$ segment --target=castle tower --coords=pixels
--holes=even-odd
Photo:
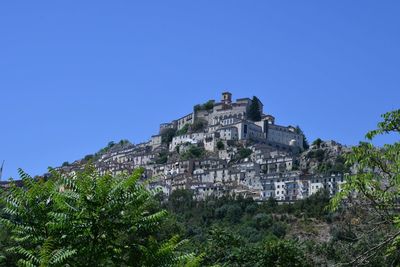
[[[232,100],[232,94],[229,92],[223,92],[222,95],[222,100],[221,102],[225,104],[231,104]]]

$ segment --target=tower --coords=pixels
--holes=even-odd
[[[221,102],[225,104],[231,104],[232,100],[232,94],[229,92],[223,92],[222,95],[222,100]]]

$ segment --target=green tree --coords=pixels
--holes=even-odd
[[[191,128],[190,126],[192,132],[198,132],[204,130],[204,129],[207,125],[207,121],[203,119],[199,118],[197,118],[191,126]]]
[[[348,265],[355,265],[367,263],[382,250],[386,250],[387,255],[391,256],[400,254],[400,220],[399,207],[400,185],[400,143],[386,144],[382,147],[376,147],[371,143],[376,136],[384,134],[392,134],[397,136],[400,132],[400,110],[395,110],[382,115],[383,121],[379,123],[377,129],[369,132],[366,135],[368,142],[360,142],[359,145],[352,148],[352,152],[345,156],[347,165],[353,166],[353,174],[347,176],[346,181],[341,192],[337,194],[331,201],[331,208],[336,209],[340,207],[344,209],[348,209],[356,207],[372,217],[368,222],[363,222],[362,231],[358,234],[363,235],[369,231],[374,231],[383,230],[385,234],[381,241],[372,245],[366,250],[351,261]],[[392,265],[394,266],[400,264],[398,256]]]
[[[223,142],[220,140],[217,142],[217,149],[219,150],[223,150],[225,146]]]
[[[234,251],[238,249],[239,247],[243,246],[243,241],[232,233],[227,231],[220,227],[216,227],[211,229],[208,237],[207,244],[205,250],[205,256],[204,263],[209,265],[209,266],[217,264],[227,264],[235,261],[234,255]],[[225,266],[233,266],[231,265],[222,265]]]
[[[190,147],[181,155],[181,159],[185,160],[189,159],[193,159],[202,157],[203,156],[205,152],[204,148],[196,146],[197,145],[190,145]]]
[[[254,95],[251,103],[249,107],[248,114],[248,118],[253,121],[260,121],[262,116],[261,111],[260,100],[255,96]]]
[[[248,157],[252,154],[252,150],[248,148],[241,148],[238,152],[238,157],[239,159],[243,159]]]
[[[100,175],[89,165],[85,171],[73,176],[62,175],[54,170],[50,170],[51,178],[47,180],[40,179],[36,181],[20,170],[20,174],[23,181],[23,187],[12,186],[1,199],[5,202],[1,222],[11,231],[11,237],[16,243],[6,249],[18,256],[18,264],[22,266],[57,266],[68,264],[72,266],[172,266],[183,262],[191,258],[191,254],[179,253],[177,249],[183,244],[176,235],[164,241],[158,238],[162,223],[167,217],[166,211],[158,209],[153,200],[153,194],[138,182],[143,173],[143,169],[139,169],[129,176],[124,175],[115,177],[108,175]]]
[[[195,112],[203,110],[212,110],[214,106],[214,100],[211,100],[207,101],[207,102],[203,104],[199,104],[194,106],[194,110]]]
[[[62,163],[62,167],[68,166],[71,164],[67,161],[66,161]]]
[[[189,129],[189,124],[185,124],[180,130],[176,131],[176,135],[175,133],[176,136],[183,135],[187,134]],[[172,139],[171,140],[172,142]]]
[[[296,131],[297,133],[302,135],[303,137],[303,149],[305,150],[309,149],[309,144],[307,139],[303,131],[300,127],[301,126],[296,126]]]
[[[172,128],[166,128],[161,131],[161,137],[162,143],[167,144],[171,142],[173,138],[176,134],[176,130]]]
[[[308,264],[304,254],[297,244],[292,241],[280,240],[270,240],[265,243],[259,255],[259,262],[258,266],[275,266],[279,267],[290,266],[312,266]]]
[[[321,145],[323,141],[319,138],[317,138],[317,139],[313,141],[312,145],[318,147],[316,148],[320,148]]]

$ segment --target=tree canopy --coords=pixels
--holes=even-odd
[[[158,208],[153,198],[153,193],[145,189],[144,185],[138,182],[144,170],[138,169],[130,176],[124,175],[114,177],[108,174],[100,175],[89,165],[84,172],[73,175],[64,175],[54,170],[50,170],[51,178],[47,180],[43,179],[34,179],[22,171],[20,173],[23,183],[23,187],[12,186],[9,190],[3,192],[1,197],[4,207],[2,211],[1,222],[10,232],[12,243],[7,245],[6,254],[2,256],[16,260],[10,263],[22,266],[85,266],[182,266],[194,255],[179,252],[179,247],[183,244],[179,237],[174,235],[161,239],[162,225],[167,216],[167,212]]]
[[[383,237],[380,241],[361,253],[349,263],[353,265],[369,263],[372,258],[380,251],[384,250],[388,256],[398,255],[393,261],[396,266],[400,263],[400,212],[399,208],[400,184],[400,143],[386,144],[382,147],[375,147],[372,142],[378,135],[387,134],[393,134],[397,136],[400,132],[400,110],[395,110],[382,115],[383,121],[379,123],[377,129],[371,131],[366,134],[367,142],[360,142],[359,145],[352,148],[352,152],[346,156],[346,163],[353,167],[353,174],[347,176],[346,181],[341,192],[334,197],[331,202],[332,209],[352,209],[356,207],[368,215],[369,219],[365,220],[353,219],[360,222],[359,226],[364,229],[358,233],[363,236],[368,231],[378,231],[382,229]],[[358,235],[355,240],[359,240]]]
[[[255,96],[254,95],[251,103],[249,107],[248,114],[248,118],[253,121],[260,121],[262,116],[261,111],[260,100]]]

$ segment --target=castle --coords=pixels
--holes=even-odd
[[[339,191],[344,182],[342,174],[328,175],[315,174],[302,170],[301,153],[304,149],[304,136],[298,127],[276,125],[274,116],[264,113],[264,105],[256,98],[240,98],[233,102],[231,93],[224,92],[219,103],[213,100],[194,107],[192,112],[182,117],[160,125],[159,132],[147,142],[135,145],[129,143],[112,146],[95,157],[93,163],[100,173],[110,172],[115,175],[124,172],[131,172],[139,166],[145,169],[144,179],[152,178],[149,186],[163,191],[167,196],[177,189],[192,189],[197,199],[203,199],[209,196],[221,196],[227,194],[239,194],[259,200],[264,200],[272,197],[280,201],[293,201],[306,198],[323,188],[333,194]],[[84,159],[58,169],[71,173],[83,168]],[[332,146],[340,154],[341,146],[334,144]]]
[[[289,126],[280,126],[275,124],[275,118],[271,115],[267,115],[263,113],[263,104],[258,100],[258,106],[261,117],[259,121],[253,121],[248,115],[249,110],[254,101],[248,98],[237,99],[236,102],[232,102],[232,94],[228,92],[223,92],[221,102],[209,101],[213,104],[212,108],[207,109],[203,108],[195,108],[193,112],[169,123],[164,123],[160,125],[160,135],[164,129],[168,128],[180,130],[187,125],[191,125],[197,120],[206,122],[207,128],[201,132],[174,137],[170,146],[170,151],[174,150],[176,146],[188,142],[197,143],[204,142],[206,150],[215,151],[215,140],[230,140],[234,141],[251,140],[284,149],[303,148],[303,138],[302,134],[297,132],[295,127]],[[156,145],[161,143],[161,138],[159,134],[152,137],[152,144]]]

